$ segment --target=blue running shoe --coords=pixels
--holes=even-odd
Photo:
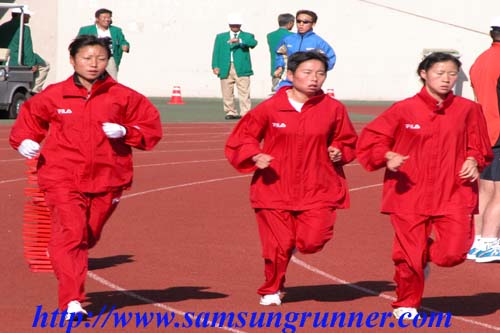
[[[466,259],[475,260],[478,252],[479,252],[479,249],[475,247],[472,247],[467,254]]]
[[[498,245],[492,246],[490,247],[485,250],[477,252],[475,261],[479,263],[484,263],[496,261],[500,261],[500,244],[496,244]]]

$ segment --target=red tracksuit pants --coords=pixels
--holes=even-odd
[[[65,310],[71,300],[85,301],[84,285],[88,267],[88,250],[94,246],[99,239],[104,225],[117,206],[122,190],[112,192],[100,193],[96,194],[82,193],[65,188],[58,189],[51,189],[45,192],[45,199],[51,212],[52,233],[48,248],[51,261],[55,274],[58,280],[58,305],[60,310]]]
[[[273,294],[284,288],[286,270],[294,249],[295,248],[302,253],[314,253],[320,251],[324,246],[333,236],[333,228],[336,216],[336,211],[332,208],[325,207],[325,208],[314,209],[303,211],[293,211],[266,209],[255,209],[262,249],[262,253],[265,263],[265,282],[258,290],[258,294],[262,295]]]
[[[392,303],[393,307],[409,307],[418,308],[421,304],[424,288],[424,268],[430,262],[443,267],[451,267],[463,263],[474,239],[473,217],[469,214],[457,214],[441,216],[426,216],[410,214],[391,214],[391,221],[395,231],[392,259],[395,265],[395,272],[394,279],[396,283],[397,300]]]

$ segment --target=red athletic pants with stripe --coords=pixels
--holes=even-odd
[[[55,274],[58,280],[58,305],[60,310],[66,310],[68,303],[73,300],[85,301],[84,285],[88,267],[88,250],[94,246],[99,239],[104,225],[117,206],[122,190],[96,194],[83,193],[63,188],[58,189],[51,189],[45,192],[45,200],[51,212],[52,233],[48,248],[51,261]]]
[[[336,211],[332,208],[327,207],[302,211],[293,211],[266,209],[255,209],[262,249],[262,254],[265,261],[265,282],[258,290],[258,294],[262,295],[273,294],[284,288],[286,270],[294,249],[306,254],[320,251],[324,246],[333,236],[333,228],[336,216]]]
[[[474,230],[473,219],[470,214],[456,214],[441,216],[426,216],[410,214],[391,214],[391,221],[395,231],[392,259],[395,265],[395,272],[394,279],[396,283],[397,300],[392,303],[393,307],[409,307],[418,308],[421,304],[424,288],[424,268],[430,262],[443,267],[451,267],[463,263],[474,239]]]

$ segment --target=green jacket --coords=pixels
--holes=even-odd
[[[20,30],[19,28],[20,24],[20,18],[12,18],[11,20],[6,22],[0,26],[0,48],[8,48],[10,51],[10,57],[9,66],[19,66],[18,59],[19,50]],[[45,62],[38,54],[34,54],[30,27],[25,24],[24,26],[23,39],[23,52],[21,61],[23,65],[31,67],[37,64],[44,64]]]
[[[253,34],[241,31],[239,32],[238,37],[241,41],[241,43],[237,43],[229,44],[228,41],[231,37],[229,31],[217,35],[215,40],[212,58],[212,69],[219,68],[218,78],[224,79],[228,76],[230,67],[231,53],[233,51],[233,63],[238,76],[251,76],[253,73],[250,55],[250,49],[255,47],[257,44]]]
[[[119,67],[123,53],[122,46],[126,45],[126,46],[130,47],[130,43],[126,40],[121,28],[111,25],[110,24],[109,28],[112,40],[112,47],[113,57],[115,61],[117,68]],[[98,36],[96,24],[92,25],[86,26],[80,28],[78,35],[93,35]]]
[[[267,41],[269,48],[270,55],[271,61],[271,74],[272,78],[274,76],[275,66],[276,50],[278,47],[283,37],[290,34],[294,33],[285,28],[280,28],[276,30],[267,34]]]

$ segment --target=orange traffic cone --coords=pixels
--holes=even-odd
[[[181,90],[180,86],[176,85],[173,88],[172,95],[170,100],[168,104],[184,104],[181,94]]]
[[[335,97],[334,90],[335,89],[327,89],[327,95],[333,98]]]

